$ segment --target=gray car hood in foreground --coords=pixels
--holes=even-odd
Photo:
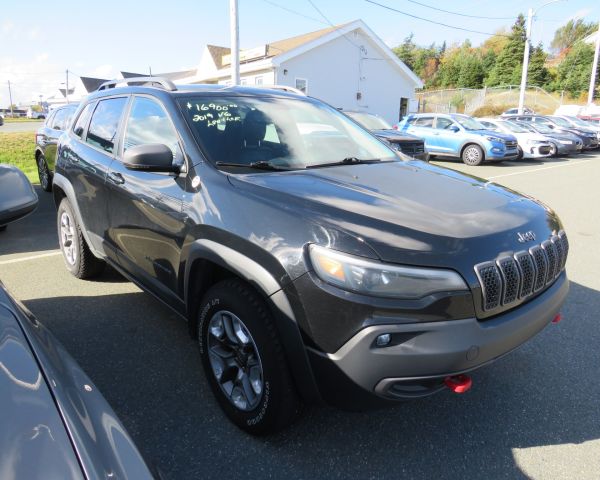
[[[473,263],[494,258],[502,251],[523,249],[517,241],[517,233],[532,230],[540,241],[546,238],[559,227],[558,220],[552,212],[535,200],[489,182],[446,169],[418,162],[389,162],[369,164],[329,167],[288,172],[238,176],[240,187],[248,183],[278,192],[277,201],[296,203],[294,207],[300,210],[304,207],[307,217],[316,223],[332,226],[366,241],[377,253],[382,260],[393,262],[443,266],[458,268],[462,259],[469,262],[471,271]],[[257,194],[269,198],[267,192]]]

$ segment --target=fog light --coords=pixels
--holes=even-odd
[[[376,346],[381,347],[383,347],[389,345],[391,341],[391,334],[387,333],[389,334],[385,334],[379,335],[376,339]]]

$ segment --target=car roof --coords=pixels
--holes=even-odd
[[[282,97],[294,99],[311,99],[308,97],[279,89],[272,89],[259,87],[241,86],[232,86],[213,84],[195,84],[193,85],[177,85],[177,90],[168,90],[164,88],[150,85],[132,85],[120,87],[107,88],[102,90],[97,90],[89,95],[88,100],[123,94],[149,93],[176,97],[187,96],[191,94],[209,94],[221,96],[246,96],[269,97]]]

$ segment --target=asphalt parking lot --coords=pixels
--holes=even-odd
[[[185,323],[151,297],[110,270],[95,281],[79,281],[68,274],[57,248],[54,207],[50,195],[38,190],[41,202],[35,213],[0,233],[0,279],[65,345],[107,398],[147,458],[158,465],[168,479],[259,477],[264,478],[475,478],[596,479],[600,477],[600,318],[600,214],[600,153],[571,158],[468,167],[459,163],[441,162],[437,164],[483,177],[538,198],[559,212],[570,238],[571,252],[567,267],[572,289],[563,311],[564,321],[551,326],[519,350],[473,375],[474,386],[468,394],[459,396],[448,393],[374,412],[348,413],[326,408],[311,408],[290,430],[269,438],[252,438],[237,430],[221,413],[204,378],[196,345],[189,337]]]

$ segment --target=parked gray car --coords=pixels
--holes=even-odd
[[[583,149],[583,141],[577,135],[567,132],[563,132],[553,129],[545,124],[515,121],[515,123],[524,127],[533,133],[541,134],[547,137],[551,140],[552,147],[551,156],[576,154],[581,153]]]
[[[0,441],[0,476],[4,479],[152,479],[153,475],[114,412],[93,383],[49,331],[20,303],[12,297],[0,280],[0,411],[2,415]],[[15,167],[0,164],[0,224],[5,225],[32,212],[37,207],[37,195],[23,173]]]

